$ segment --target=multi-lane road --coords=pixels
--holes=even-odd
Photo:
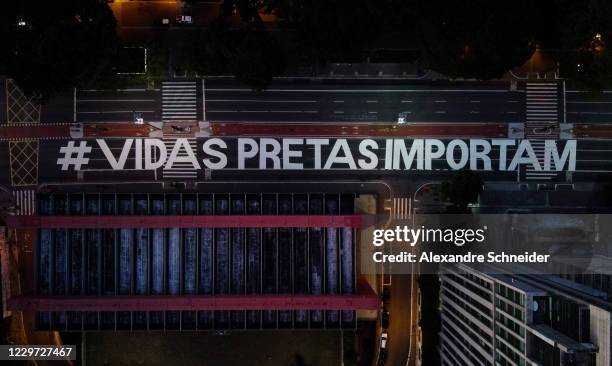
[[[509,83],[484,83],[480,84],[458,83],[417,83],[410,85],[399,83],[366,83],[314,82],[310,81],[301,83],[280,82],[273,85],[264,93],[258,93],[223,80],[207,81],[205,88],[207,119],[215,121],[243,121],[256,120],[279,121],[319,121],[342,122],[352,121],[385,122],[396,121],[399,113],[405,112],[409,121],[460,121],[483,122],[510,122],[522,120],[524,115],[524,96],[521,92],[509,91]]]
[[[205,119],[211,121],[253,121],[390,122],[396,122],[399,112],[406,112],[409,121],[496,122],[515,122],[524,120],[524,93],[520,90],[512,91],[508,82],[471,83],[467,82],[413,82],[409,84],[398,80],[376,81],[357,81],[293,80],[275,81],[266,92],[255,92],[241,86],[231,79],[193,80],[195,90],[183,89],[186,98],[193,96],[193,104],[186,106],[194,111],[197,119]],[[41,122],[86,122],[131,121],[134,112],[140,112],[146,120],[162,120],[170,107],[164,99],[165,93],[164,86],[157,89],[147,89],[142,86],[110,91],[102,90],[77,90],[73,93],[55,97],[42,107]]]
[[[147,136],[152,127],[130,125],[137,112],[148,122],[165,121],[167,126],[161,129],[165,137],[170,137],[167,130],[183,120],[210,120],[209,131],[214,136],[270,136],[395,136],[417,137],[430,136],[447,139],[453,137],[508,138],[509,123],[524,123],[527,119],[538,125],[539,120],[553,118],[553,125],[565,122],[575,124],[573,138],[580,138],[577,157],[577,171],[572,175],[575,180],[607,179],[607,173],[612,171],[612,162],[608,157],[612,147],[612,124],[608,124],[607,116],[612,117],[612,93],[603,93],[597,96],[566,90],[563,82],[549,81],[511,83],[507,81],[477,82],[466,81],[384,80],[278,79],[264,92],[256,92],[246,89],[231,79],[214,78],[162,82],[158,89],[148,89],[142,84],[119,90],[76,90],[71,93],[53,98],[40,108],[39,127],[35,123],[18,127],[0,122],[0,141],[3,133],[14,134],[14,138],[36,138],[35,129],[42,128],[47,137],[58,138],[67,135],[69,122],[85,122],[84,137],[114,136]],[[56,165],[43,160],[57,158],[60,141],[41,144],[39,178],[57,178]],[[115,172],[98,167],[95,173],[86,171],[82,173],[93,178],[101,174],[109,179],[118,178]],[[236,172],[221,171],[213,173],[213,179],[229,179]],[[506,173],[494,175],[491,179],[517,179],[522,177]],[[406,112],[407,125],[396,124],[400,112]],[[164,179],[164,174],[146,172],[147,179]],[[372,177],[376,172],[354,173],[350,176]],[[94,149],[93,163],[104,161]],[[58,123],[65,123],[61,132],[57,128],[45,129]],[[6,110],[14,110],[21,106],[6,105]],[[535,138],[549,138],[544,131]],[[204,172],[189,176],[200,179]],[[266,175],[261,172],[252,171],[253,176]],[[317,172],[300,171],[305,176]],[[421,174],[441,174],[434,167],[434,172]],[[545,96],[536,88],[545,88]],[[556,180],[565,180],[565,176],[556,176]],[[342,171],[329,174],[345,175]],[[534,175],[531,180],[542,178]]]
[[[381,80],[277,80],[264,92],[254,92],[229,79],[211,79],[179,82],[173,90],[188,99],[190,105],[180,105],[195,113],[195,119],[226,122],[237,121],[382,122],[395,122],[399,113],[406,112],[408,121],[423,122],[485,122],[500,123],[523,122],[525,118],[526,93],[524,82],[518,82],[515,89],[507,81],[481,82],[452,82]],[[41,107],[41,122],[93,122],[132,121],[134,111],[142,114],[145,120],[156,121],[166,119],[172,107],[168,102],[168,85],[147,89],[142,84],[118,90],[78,90],[51,99]],[[566,123],[612,123],[612,93],[605,92],[596,96],[566,89],[559,82],[558,107]],[[184,88],[181,83],[193,83],[192,88]]]

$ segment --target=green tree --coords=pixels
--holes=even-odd
[[[533,37],[530,14],[529,2],[525,0],[470,0],[460,1],[438,0],[410,0],[414,13],[415,27],[424,59],[430,68],[450,77],[458,77],[473,78],[485,80],[500,77],[513,67],[522,65],[532,54],[531,42]]]
[[[0,51],[0,72],[11,78],[15,79],[26,94],[39,96],[43,98],[61,91],[68,90],[76,86],[88,87],[102,79],[108,77],[113,66],[119,42],[116,33],[116,22],[111,10],[105,2],[94,0],[64,0],[39,2],[31,1],[10,1],[3,5],[3,10],[0,14],[0,40],[2,44]]]
[[[373,0],[289,0],[278,2],[277,13],[281,19],[286,20],[287,24],[295,30],[297,48],[311,61],[318,64],[332,61],[361,58],[363,49],[372,41],[378,37],[384,21],[381,12],[381,4]]]
[[[183,58],[186,63],[185,67],[190,71],[194,71],[203,76],[210,75],[226,75],[229,71],[228,65],[229,60],[233,53],[236,41],[236,35],[231,33],[228,29],[224,20],[221,18],[215,21],[205,30],[198,35],[192,46],[180,51],[184,53]]]
[[[233,50],[229,62],[229,69],[239,82],[257,91],[265,90],[271,82],[273,77],[280,75],[286,69],[286,63],[284,55],[278,41],[267,32],[258,30],[244,30],[240,36],[240,39]]]
[[[449,180],[442,182],[439,188],[439,193],[442,200],[452,203],[455,209],[462,211],[468,210],[467,209],[468,204],[477,202],[478,198],[482,191],[483,181],[477,172],[470,170],[461,170],[453,175],[453,177]]]
[[[612,3],[604,0],[573,1],[569,0],[558,0],[554,2],[558,9],[558,15],[556,24],[561,72],[562,76],[571,79],[575,86],[583,90],[594,92],[598,92],[612,85],[612,51],[609,44],[612,34]]]

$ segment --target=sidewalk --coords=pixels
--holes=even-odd
[[[291,67],[284,76],[291,78],[297,78],[301,77],[306,78],[341,78],[386,79],[390,78],[405,79],[426,79],[431,72],[421,69],[418,62],[412,63],[398,63],[366,62],[358,63],[330,63],[317,70],[310,66],[299,66]]]

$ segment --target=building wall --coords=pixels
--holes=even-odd
[[[10,270],[9,259],[10,251],[8,243],[6,239],[6,227],[0,225],[0,277],[2,296],[2,310],[3,318],[11,315],[10,311],[6,310],[6,301],[10,296]]]
[[[610,340],[611,323],[610,312],[595,306],[591,305],[589,306],[590,314],[590,335],[592,343],[599,348],[596,358],[596,366],[608,366],[612,364],[610,354],[611,349]]]

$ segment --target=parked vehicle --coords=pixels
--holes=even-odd
[[[181,15],[176,17],[176,22],[180,24],[193,24],[193,20],[192,16],[188,15]]]
[[[134,124],[141,125],[139,124],[144,124],[144,120],[143,116],[141,112],[134,112],[133,115],[133,120]]]
[[[400,114],[399,112],[397,123],[400,124],[404,124],[408,122],[408,118],[409,112],[401,112]]]
[[[383,329],[385,329],[389,327],[390,314],[388,310],[384,310],[384,308],[381,314],[381,325]]]
[[[379,351],[378,364],[379,366],[383,366],[385,364],[386,360],[386,353],[387,355],[386,349],[382,349]]]

